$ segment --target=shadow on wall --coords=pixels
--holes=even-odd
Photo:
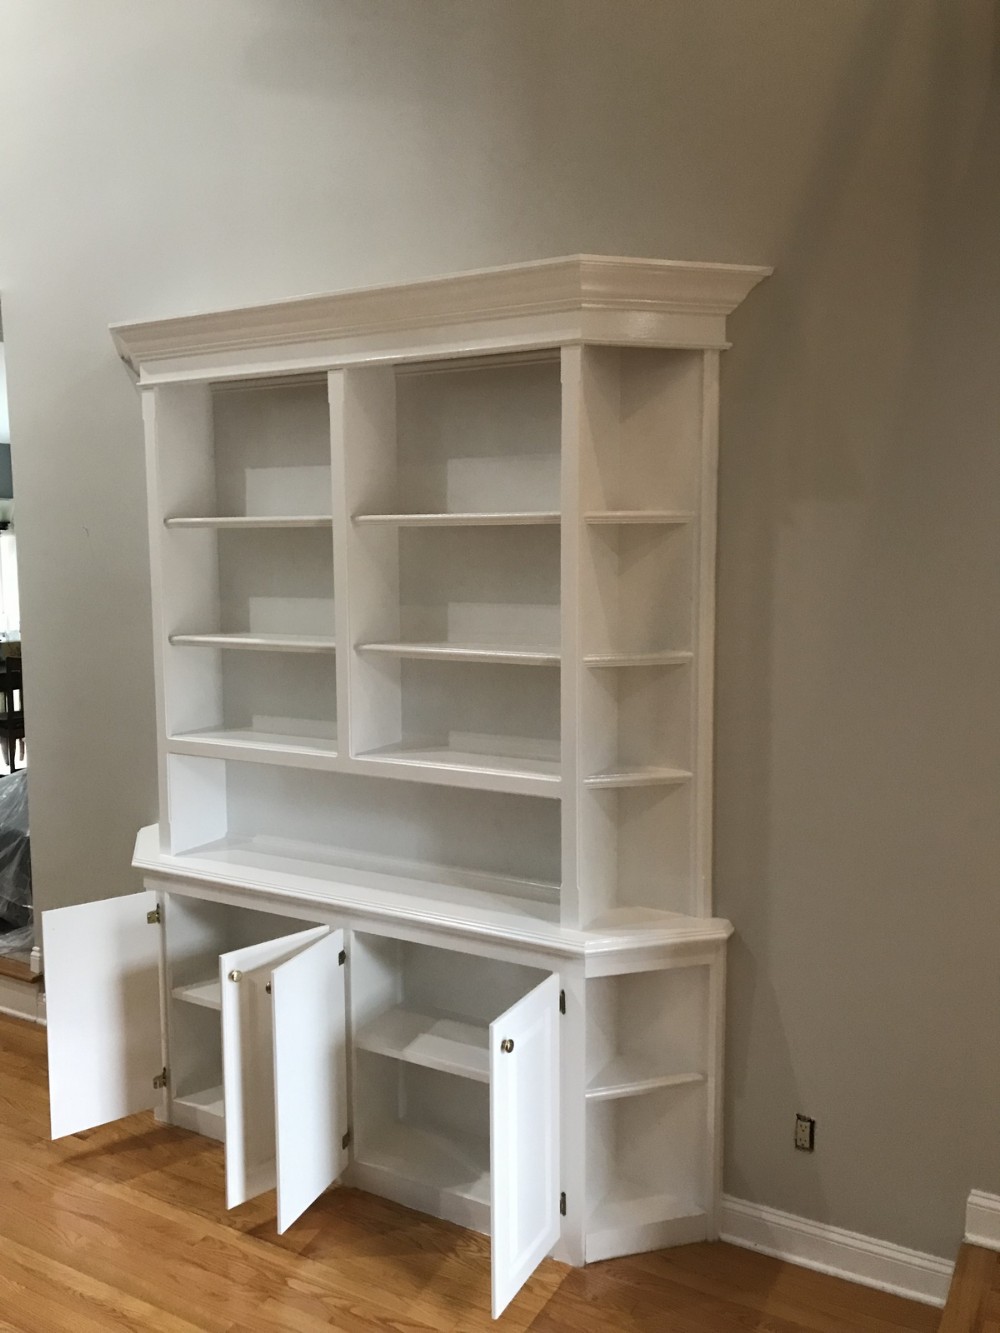
[[[772,255],[777,273],[732,320],[733,349],[723,360],[716,804],[717,911],[733,919],[728,1050],[727,1193],[841,1224],[844,1210],[827,1192],[852,1147],[879,1139],[872,1090],[884,1084],[896,1104],[922,1095],[913,1075],[920,1043],[943,1035],[912,1032],[906,1012],[938,937],[926,918],[907,920],[904,895],[927,867],[911,865],[910,826],[924,819],[912,794],[891,795],[927,761],[928,740],[891,698],[911,666],[927,608],[904,605],[892,614],[894,598],[919,601],[926,572],[912,568],[914,495],[899,497],[913,471],[941,452],[961,377],[942,388],[942,328],[952,331],[961,299],[954,288],[977,179],[995,192],[995,127],[963,102],[962,27],[947,0],[938,0],[926,25],[927,66],[912,102],[892,104],[902,31],[913,19],[900,8],[869,6],[854,38],[806,186]],[[937,1229],[961,1235],[960,1165],[944,1160],[930,1196],[955,1193],[955,1213]],[[795,1110],[820,1116],[817,1156],[790,1158]],[[837,1103],[838,1143],[823,1163],[823,1105]],[[913,1155],[885,1126],[889,1174]],[[855,568],[824,575],[822,542]],[[901,992],[877,955],[897,950]],[[837,730],[853,699],[866,717]],[[842,1086],[844,1070],[859,1070],[859,1096]],[[806,603],[816,588],[832,592],[813,615]],[[932,842],[927,855],[944,865],[949,852]],[[957,958],[951,984],[964,984],[965,970]],[[948,598],[947,584],[931,590],[935,601]]]

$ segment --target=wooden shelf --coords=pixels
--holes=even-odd
[[[221,530],[284,529],[314,529],[331,528],[333,520],[331,515],[241,515],[237,516],[179,516],[165,518],[164,525],[169,529],[217,529]]]
[[[496,645],[478,643],[440,642],[370,642],[356,645],[359,652],[378,653],[403,658],[522,665],[558,665],[560,661],[559,648],[544,648],[532,646]]]
[[[208,1009],[221,1010],[221,979],[217,976],[208,980],[172,988],[171,994],[175,999]]]
[[[353,523],[403,527],[427,527],[431,528],[452,527],[558,525],[561,520],[558,511],[506,511],[489,513],[485,512],[397,514],[360,514],[353,517]]]
[[[641,1184],[624,1181],[597,1203],[590,1213],[587,1225],[588,1232],[601,1232],[643,1226],[658,1222],[684,1218],[704,1218],[704,1210],[673,1193],[648,1192]]]
[[[558,925],[559,884],[550,881],[523,879],[429,862],[413,861],[298,840],[260,835],[253,837],[227,837],[178,854],[179,862],[217,879],[235,880],[245,885],[276,884],[293,893],[305,883],[322,883],[328,895],[334,889],[353,903],[379,902],[384,912],[403,905],[412,912],[415,904],[432,904],[450,917],[456,912],[500,912],[506,920],[520,913],[525,920]],[[156,835],[153,827],[142,832],[148,836],[150,852]]]
[[[584,521],[590,525],[627,525],[670,526],[687,524],[693,521],[694,513],[684,511],[651,510],[608,510],[604,511],[592,511],[584,513]]]
[[[180,1105],[212,1114],[222,1118],[224,1114],[223,1087],[218,1086],[179,1097],[174,1097],[174,1102]]]
[[[357,1047],[362,1050],[482,1082],[489,1082],[488,1027],[437,1017],[396,1007],[381,1014],[365,1026],[355,1039]]]
[[[588,1084],[585,1097],[589,1101],[602,1101],[637,1096],[663,1088],[704,1082],[704,1075],[698,1072],[650,1073],[648,1058],[636,1055],[618,1057],[606,1065]]]
[[[339,296],[128,330],[119,335],[144,381],[160,717],[161,823],[141,833],[133,863],[192,914],[166,910],[171,1091],[220,1080],[218,1033],[227,984],[209,976],[218,954],[258,948],[273,913],[275,958],[295,921],[348,923],[352,938],[313,942],[274,1024],[226,1026],[227,1126],[219,1087],[163,1100],[170,1120],[227,1136],[232,1199],[282,1184],[280,1214],[324,1191],[340,1166],[346,1181],[494,1234],[496,1301],[505,1303],[546,1245],[560,1189],[570,1190],[568,1255],[575,1263],[704,1238],[717,1211],[719,970],[730,924],[714,919],[703,863],[710,828],[715,506],[705,489],[716,438],[715,351],[727,345],[723,318],[763,271],[590,257]],[[552,1054],[563,963],[585,980],[577,1021],[563,1020],[563,1069],[584,1068],[574,1104],[559,1105]],[[345,1123],[323,1057],[335,1049],[356,1115],[344,1154]],[[490,1024],[514,1045],[490,1086]],[[278,1091],[278,1139],[258,1144],[253,1132]],[[558,1183],[559,1136],[575,1153],[575,1181]],[[134,932],[147,951],[160,947],[136,910]],[[546,1051],[524,1038],[547,1025]],[[573,1138],[580,1115],[587,1119],[582,1154]],[[345,1030],[338,988],[350,984]],[[508,1245],[512,1217],[524,1234]]]
[[[692,662],[693,653],[686,650],[666,650],[653,652],[627,653],[610,652],[586,654],[583,659],[585,664],[593,668],[620,668],[670,666],[682,665]]]
[[[456,749],[445,745],[440,746],[401,744],[360,753],[357,758],[453,772],[488,773],[515,778],[549,787],[558,785],[562,781],[559,757],[536,757],[515,756]]]
[[[172,1103],[174,1122],[186,1128],[221,1141],[225,1141],[225,1116],[223,1087],[216,1086],[179,1097],[172,1097]]]
[[[300,652],[318,652],[331,653],[336,651],[336,641],[333,636],[313,635],[289,635],[268,633],[227,632],[197,634],[187,633],[173,634],[168,637],[172,645],[259,651]]]
[[[360,1143],[356,1160],[360,1164],[427,1187],[437,1193],[444,1192],[488,1206],[491,1200],[490,1179],[490,1147],[488,1139],[480,1139],[449,1130],[447,1135],[403,1121],[396,1121],[379,1128],[375,1142]]]
[[[676,785],[689,781],[693,775],[688,771],[660,766],[644,766],[632,768],[622,768],[594,774],[584,778],[584,786],[593,789],[614,789],[666,785]]]
[[[267,762],[285,757],[306,756],[323,756],[333,759],[337,754],[337,740],[335,736],[311,736],[292,733],[275,733],[245,729],[212,729],[178,734],[168,738],[169,749],[175,753],[247,759],[254,758]]]

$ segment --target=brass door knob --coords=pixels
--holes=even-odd
[[[228,979],[232,982],[239,982],[242,978],[242,971],[235,969],[228,973]]]
[[[512,1053],[514,1049],[514,1040],[508,1038],[501,1041],[501,1051],[507,1054]]]

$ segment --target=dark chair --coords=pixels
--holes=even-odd
[[[13,773],[16,767],[18,742],[23,742],[25,738],[25,727],[23,705],[23,684],[21,659],[17,657],[8,657],[0,661],[0,751],[6,764]]]

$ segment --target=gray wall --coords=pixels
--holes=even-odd
[[[986,0],[248,0],[88,0],[0,0],[0,278],[9,361],[28,679],[33,849],[41,907],[129,890],[132,832],[154,816],[153,712],[140,431],[136,396],[113,356],[106,323],[580,250],[776,264],[777,273],[731,322],[735,348],[725,359],[721,514],[717,851],[719,908],[737,924],[732,960],[727,1190],[741,1196],[941,1254],[955,1251],[968,1187],[1000,1189],[1000,895],[997,890],[1000,510],[1000,208],[997,8]],[[791,1150],[795,1111],[818,1117],[816,1155]]]

